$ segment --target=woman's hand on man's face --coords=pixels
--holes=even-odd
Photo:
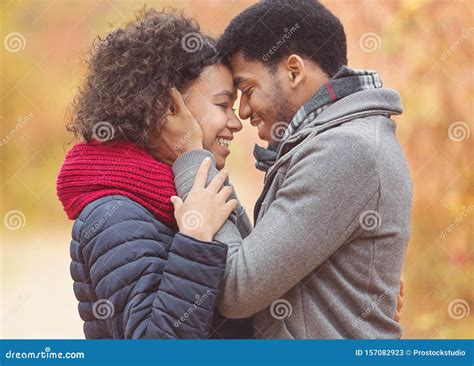
[[[179,197],[173,196],[171,200],[174,206],[174,212],[180,232],[196,239],[204,241],[212,241],[214,236],[221,227],[238,204],[237,199],[232,199],[228,200],[233,191],[232,187],[228,186],[222,187],[227,177],[227,172],[223,171],[219,172],[206,187],[206,183],[211,162],[211,158],[206,158],[201,165],[198,171],[192,188],[184,202]]]
[[[169,112],[165,115],[166,121],[164,122],[159,135],[151,144],[154,157],[158,160],[171,164],[181,155],[189,151],[203,148],[203,133],[201,127],[185,104],[180,93],[177,89],[172,88],[171,93],[171,107]]]

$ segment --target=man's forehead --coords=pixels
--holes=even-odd
[[[233,79],[234,85],[237,87],[249,79],[253,79],[256,73],[258,73],[262,67],[259,62],[246,60],[243,55],[244,54],[240,51],[231,56],[230,60]]]

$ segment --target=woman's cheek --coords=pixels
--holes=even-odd
[[[213,106],[215,108],[208,108],[204,116],[200,121],[203,132],[204,141],[203,142],[204,148],[206,144],[209,148],[214,144],[219,133],[225,128],[226,124],[226,115],[221,108]]]
[[[204,149],[212,151],[213,144],[215,140],[215,139],[211,126],[210,126],[208,121],[204,120],[202,120],[200,124],[203,132],[203,145]]]

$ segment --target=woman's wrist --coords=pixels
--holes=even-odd
[[[179,232],[189,237],[205,242],[212,242],[213,237],[211,234],[204,231],[198,230],[188,230],[184,229]]]

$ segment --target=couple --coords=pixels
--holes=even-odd
[[[378,73],[347,68],[346,41],[341,22],[319,2],[309,0],[260,2],[251,6],[233,19],[218,42],[202,34],[195,22],[176,12],[144,11],[135,22],[113,32],[93,49],[88,75],[75,101],[70,129],[83,139],[68,152],[58,177],[57,194],[69,218],[75,220],[72,232],[70,268],[86,338],[290,338],[400,338],[402,330],[397,317],[401,300],[400,275],[409,237],[411,209],[411,181],[391,116],[403,112],[398,92],[382,88]],[[224,168],[232,136],[243,128],[233,109],[237,88],[241,93],[238,115],[256,127],[260,138],[268,142],[268,148],[255,147],[256,167],[266,172],[263,189],[254,209],[255,228],[239,203]],[[190,35],[203,42],[191,50],[185,39]]]

